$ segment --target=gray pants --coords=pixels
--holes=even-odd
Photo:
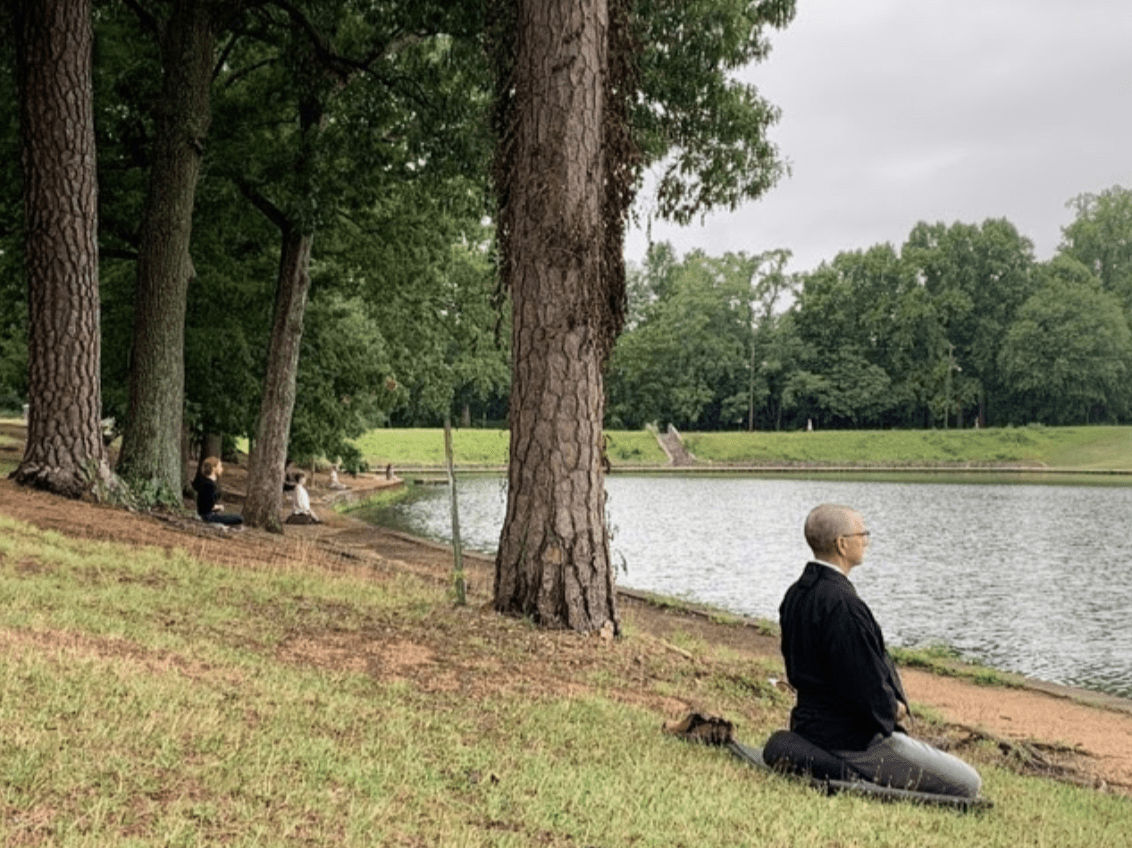
[[[914,739],[897,731],[888,737],[877,736],[865,751],[834,751],[836,755],[847,762],[871,782],[902,789],[972,798],[977,796],[981,785],[981,779],[976,771],[963,761],[928,744]]]

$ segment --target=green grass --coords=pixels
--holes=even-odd
[[[1054,432],[1055,440],[1050,444],[1044,460],[1052,467],[1091,469],[1132,469],[1132,427],[1078,427],[1074,428],[1057,428]]]
[[[938,675],[960,678],[981,685],[1005,687],[1019,687],[1023,685],[1024,678],[1019,675],[1001,671],[966,660],[955,650],[949,646],[941,644],[933,644],[916,648],[891,647],[890,652],[895,660],[902,666],[922,668]]]
[[[661,721],[675,717],[660,696],[690,698],[739,718],[740,737],[756,741],[785,718],[786,703],[762,682],[768,671],[699,640],[680,639],[696,659],[653,651],[634,634],[611,646],[569,634],[541,632],[478,608],[452,608],[442,588],[407,576],[381,581],[360,572],[330,574],[300,567],[219,567],[180,551],[79,541],[0,518],[0,844],[67,846],[425,846],[908,846],[1116,846],[1126,844],[1129,801],[980,764],[995,810],[977,815],[821,795],[800,784],[755,772],[719,751],[677,742],[658,732]],[[405,644],[431,644],[424,674],[389,674],[389,662],[407,657]],[[524,662],[559,685],[549,688],[517,673]]]
[[[395,466],[443,466],[445,462],[444,431],[438,428],[415,429],[376,429],[368,432],[353,442],[373,468],[381,468],[390,463]],[[452,436],[454,460],[458,465],[507,465],[510,434],[505,430],[455,429]]]
[[[684,433],[686,446],[702,461],[722,463],[822,463],[915,465],[919,463],[1002,464],[1044,465],[1058,468],[1132,470],[1132,427],[1090,427],[1058,428],[1030,427],[976,430],[868,431],[765,432],[747,433]]]
[[[355,444],[372,468],[382,468],[391,463],[396,467],[443,466],[445,462],[443,429],[380,429],[372,430],[355,440]],[[507,430],[459,429],[452,432],[454,463],[460,466],[479,466],[502,467],[507,465],[510,439]],[[634,432],[619,431],[605,433],[607,456],[616,465],[663,465],[668,460],[652,435],[644,431]]]
[[[660,447],[652,433],[645,431],[605,431],[607,457],[616,466],[646,465],[651,466],[664,466],[667,462],[667,456]]]
[[[946,464],[980,466],[1043,466],[1053,469],[1085,471],[1132,471],[1132,427],[1108,426],[1047,428],[1033,427],[989,429],[780,432],[684,432],[686,447],[704,464],[739,465],[811,464],[912,466]],[[443,467],[445,461],[443,429],[373,429],[354,441],[371,467]],[[507,430],[457,429],[452,432],[455,463],[462,467],[505,467],[508,461],[509,435]],[[666,466],[667,458],[649,431],[606,431],[606,453],[615,468]]]
[[[1132,427],[1001,428],[1001,429],[778,432],[722,432],[682,434],[689,449],[703,464],[736,465],[810,464],[912,466],[921,465],[1020,466],[1085,471],[1132,471]],[[443,431],[439,429],[381,429],[371,431],[354,441],[372,467],[442,467],[444,463]],[[456,465],[502,467],[508,462],[509,433],[505,430],[459,429],[452,434]],[[644,431],[606,431],[606,453],[615,468],[666,466],[667,459],[651,433]]]
[[[378,508],[390,506],[408,498],[412,490],[410,486],[395,486],[374,491],[366,497],[355,500],[340,500],[332,504],[331,508],[337,513],[348,513],[369,508]]]

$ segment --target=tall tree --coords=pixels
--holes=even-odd
[[[190,255],[193,210],[210,117],[211,87],[215,61],[215,43],[223,15],[235,12],[241,4],[211,0],[173,0],[166,18],[137,0],[126,0],[146,26],[155,34],[162,60],[163,80],[159,98],[155,104],[155,136],[151,156],[149,183],[139,239],[128,411],[117,472],[129,482],[142,483],[179,504],[183,483],[182,438],[184,399],[184,345],[186,302],[189,285],[195,273]]]
[[[621,31],[628,22],[611,17],[607,0],[518,0],[511,9],[517,53],[511,78],[502,83],[514,87],[505,136],[509,149],[501,174],[503,205],[499,221],[505,280],[513,301],[511,423],[508,502],[496,561],[495,606],[501,612],[531,616],[542,625],[588,631],[619,628],[608,535],[604,521],[605,490],[602,463],[603,367],[622,319],[624,278],[607,264],[607,238],[622,225],[616,211],[611,221],[606,202],[606,184],[618,178],[614,168],[623,166],[606,146],[616,140],[605,135],[623,127],[611,102],[610,33]]]
[[[780,298],[795,293],[798,282],[797,276],[785,273],[785,267],[791,256],[791,251],[779,249],[769,251],[753,258],[751,263],[750,290],[748,297],[750,340],[749,344],[748,383],[746,392],[747,424],[748,431],[755,430],[756,412],[768,411],[774,393],[771,383],[784,369],[782,339],[779,332],[779,317],[776,312]],[[775,415],[777,429],[779,416]]]
[[[893,297],[889,287],[899,280],[899,261],[890,245],[877,245],[867,251],[843,252],[830,263],[825,263],[805,277],[796,304],[796,325],[806,353],[803,374],[796,375],[790,393],[790,404],[822,427],[875,425],[894,404],[891,379],[883,364],[884,353],[876,326],[890,316]]]
[[[322,136],[330,116],[331,104],[351,82],[387,52],[390,43],[375,39],[367,45],[364,35],[360,57],[343,56],[334,37],[348,42],[358,37],[357,22],[347,20],[352,4],[313,5],[280,3],[281,14],[262,10],[262,43],[252,44],[226,82],[242,81],[245,87],[227,104],[243,103],[246,108],[255,108],[252,99],[259,96],[276,110],[270,125],[279,129],[258,140],[271,150],[272,163],[228,162],[228,173],[246,199],[278,229],[280,246],[262,392],[249,456],[249,473],[244,518],[251,525],[281,533],[280,498],[286,464],[305,314],[310,293],[312,252],[316,228],[327,220],[327,209],[332,208]],[[246,143],[246,134],[237,127],[237,137]]]
[[[1104,288],[1120,297],[1128,318],[1132,322],[1132,190],[1119,186],[1114,186],[1099,193],[1083,193],[1066,204],[1076,212],[1075,220],[1063,229],[1063,238],[1060,251],[1081,262],[1099,278]]]
[[[940,380],[932,403],[939,415],[949,408],[951,417],[964,406],[978,405],[977,416],[983,424],[1000,421],[994,401],[1004,398],[1008,389],[1002,383],[996,361],[1002,341],[1018,309],[1035,290],[1032,282],[1033,246],[1006,219],[989,219],[981,225],[958,223],[952,225],[917,223],[900,253],[921,282],[932,304],[945,339],[937,359]]]
[[[282,242],[272,330],[268,347],[267,368],[255,435],[251,450],[245,518],[250,525],[281,533],[280,503],[292,414],[295,402],[297,377],[304,318],[310,287],[310,266],[314,233],[285,220],[282,227]]]
[[[670,267],[662,259],[670,249],[667,245],[655,245],[646,268],[659,273],[651,287],[638,286],[632,299],[648,301],[644,306],[629,307],[639,315],[636,325],[620,338],[609,365],[609,415],[620,426],[638,428],[652,422],[692,429],[731,428],[751,417],[752,398],[757,388],[750,369],[759,344],[758,333],[776,297],[768,277],[774,273],[774,260],[768,256],[749,257],[741,253],[712,258],[697,250]]]
[[[434,274],[426,268],[418,270],[413,281],[402,283],[383,281],[382,294],[373,301],[375,310],[383,314],[383,331],[392,351],[398,385],[404,389],[404,402],[396,417],[403,426],[438,426],[448,417],[462,426],[471,426],[473,419],[505,420],[510,376],[506,312],[497,301],[497,281],[491,241],[446,246],[445,254],[433,261]],[[422,220],[419,231],[427,232],[427,225]]]
[[[1099,279],[1090,269],[1070,256],[1060,255],[1038,269],[1039,289],[1021,307],[1004,340],[997,363],[1016,394],[1011,417],[1018,423],[1040,422],[1054,425],[1081,422],[1112,422],[1127,414],[1132,396],[1128,378],[1132,365],[1132,337],[1118,294],[1104,289]]]
[[[245,518],[252,525],[280,531],[279,505],[293,409],[304,316],[311,283],[312,253],[315,232],[348,212],[363,213],[379,203],[383,189],[398,179],[412,181],[451,167],[472,133],[459,120],[469,107],[446,108],[459,98],[470,104],[479,85],[466,74],[465,56],[452,34],[468,25],[470,3],[424,3],[414,0],[380,6],[354,0],[293,3],[275,0],[286,16],[286,26],[266,16],[270,39],[247,70],[258,79],[257,89],[278,112],[263,142],[277,154],[271,162],[260,154],[254,168],[246,162],[231,176],[251,203],[279,228],[282,238],[272,331],[268,344],[264,387],[251,455]],[[271,80],[282,82],[281,86],[263,87]]]
[[[661,180],[659,214],[683,221],[720,203],[732,205],[765,192],[783,170],[763,132],[778,114],[750,88],[734,84],[728,71],[767,54],[764,26],[784,26],[794,14],[794,0],[750,4],[723,0],[692,4],[670,0],[634,3],[629,0],[495,0],[489,47],[496,61],[499,227],[503,279],[512,296],[511,444],[508,504],[496,562],[495,608],[535,619],[544,625],[587,631],[619,627],[605,522],[601,431],[604,407],[602,370],[625,316],[624,224],[644,167],[672,155],[674,163]]]
[[[397,401],[396,393],[388,387],[391,373],[384,337],[361,301],[345,299],[331,291],[311,299],[304,325],[295,409],[292,417],[288,454],[299,465],[323,456],[334,462],[341,461],[347,471],[355,472],[361,469],[363,461],[359,450],[348,442],[386,420],[385,412]]]
[[[90,0],[23,0],[15,4],[20,123],[25,205],[25,256],[29,310],[28,353],[29,420],[25,454],[13,477],[18,483],[43,488],[71,497],[81,497],[96,477],[108,482],[110,476],[101,434],[100,355],[97,231],[97,198],[91,61],[92,39]]]
[[[23,255],[23,201],[20,168],[19,100],[15,67],[14,31],[11,25],[0,25],[0,408],[19,410],[27,396],[27,302]]]

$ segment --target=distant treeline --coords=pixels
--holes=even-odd
[[[950,427],[1128,422],[1132,413],[1132,190],[1115,188],[1074,198],[1075,220],[1065,228],[1059,252],[1048,262],[1035,261],[1032,243],[1005,219],[986,220],[982,225],[917,223],[899,250],[888,244],[841,254],[808,274],[786,274],[787,251],[710,257],[697,250],[680,259],[667,244],[654,245],[630,279],[630,321],[613,356],[607,380],[609,428],[636,429],[652,421],[691,430],[835,428]]]

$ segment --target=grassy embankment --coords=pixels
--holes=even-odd
[[[780,466],[801,465],[914,467],[939,465],[980,467],[993,466],[1042,467],[1072,472],[1132,471],[1132,427],[1034,427],[976,430],[930,430],[684,433],[685,444],[704,466]],[[372,468],[441,468],[444,464],[444,441],[441,429],[373,429],[355,441]],[[464,469],[505,467],[508,459],[509,433],[504,430],[456,429],[452,437],[456,464]],[[668,460],[651,433],[644,431],[607,431],[607,453],[615,469],[664,467]],[[0,466],[0,473],[8,473],[15,465],[10,461]],[[0,433],[0,440],[15,441]]]
[[[376,429],[368,432],[354,442],[372,468],[380,469],[391,463],[397,468],[418,468],[441,467],[445,462],[443,429]],[[507,465],[510,436],[507,430],[457,429],[453,431],[454,463],[463,468],[498,468]],[[667,460],[653,435],[644,431],[617,431],[606,433],[607,451],[613,463],[633,465],[663,465]]]
[[[685,445],[704,465],[882,465],[896,467],[941,465],[1002,466],[1035,466],[1074,471],[1132,471],[1132,427],[1027,427],[979,430],[764,432],[685,433]],[[380,468],[391,462],[395,468],[441,466],[444,462],[442,430],[372,430],[355,442],[372,466]],[[462,429],[453,433],[455,462],[462,467],[498,467],[506,464],[509,438],[507,431]],[[667,459],[649,432],[607,432],[607,452],[615,468],[663,466]]]
[[[740,738],[756,740],[784,720],[787,703],[764,679],[773,672],[727,650],[688,638],[672,637],[689,659],[632,630],[613,645],[566,633],[545,634],[478,608],[454,608],[443,588],[408,576],[378,578],[361,570],[331,573],[308,565],[217,567],[180,551],[74,540],[0,516],[0,804],[0,844],[112,847],[145,845],[466,846],[940,846],[1099,848],[1126,844],[1129,800],[989,766],[994,746],[965,751],[980,767],[994,810],[974,815],[818,794],[802,785],[757,773],[717,751],[674,741],[658,732],[662,720],[674,718],[671,698],[688,697],[738,719]],[[421,643],[430,646],[421,673],[389,664]]]

